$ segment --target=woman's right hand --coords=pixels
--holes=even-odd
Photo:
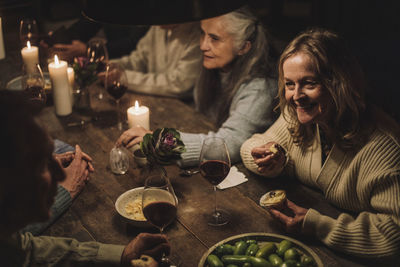
[[[277,173],[281,171],[286,161],[286,157],[285,153],[283,149],[276,149],[275,147],[282,147],[278,143],[274,142],[268,142],[268,143],[259,147],[252,148],[251,155],[253,156],[254,162],[258,167],[258,172],[263,173]]]
[[[144,135],[148,133],[153,133],[150,131],[145,129],[145,128],[139,126],[135,126],[125,131],[119,138],[116,143],[116,146],[124,146],[127,148],[129,148],[139,143],[143,140]]]

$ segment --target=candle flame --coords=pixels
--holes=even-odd
[[[138,110],[139,108],[139,104],[137,100],[135,102],[135,110]]]
[[[30,49],[31,48],[31,44],[30,41],[27,41],[27,48]]]
[[[54,58],[55,65],[59,65],[59,60],[57,55],[55,55]]]

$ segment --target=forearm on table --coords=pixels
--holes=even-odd
[[[28,261],[33,265],[60,266],[75,266],[85,264],[101,264],[105,266],[120,266],[121,256],[125,246],[104,244],[96,242],[78,242],[77,240],[70,238],[63,238],[43,236],[38,237],[34,237],[29,233],[20,236],[22,249],[26,253]]]

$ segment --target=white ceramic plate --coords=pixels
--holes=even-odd
[[[140,227],[151,227],[151,225],[146,219],[145,221],[135,220],[128,216],[126,212],[126,206],[129,202],[133,202],[138,199],[140,199],[141,200],[144,187],[138,187],[133,189],[129,190],[122,194],[118,197],[115,203],[115,207],[117,211],[124,220],[125,221],[135,226]]]
[[[229,244],[234,245],[236,241],[243,240],[248,240],[253,239],[257,241],[258,243],[263,242],[272,242],[279,243],[284,239],[288,240],[292,242],[292,247],[296,248],[300,253],[305,254],[312,257],[314,261],[318,267],[322,267],[324,266],[321,260],[315,252],[310,248],[304,244],[297,240],[286,236],[282,235],[267,233],[247,233],[245,234],[237,235],[225,239],[212,246],[209,250],[204,253],[197,267],[208,267],[207,260],[208,255],[212,253],[219,245],[225,244]]]

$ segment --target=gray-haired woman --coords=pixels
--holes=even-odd
[[[203,54],[203,67],[194,92],[195,103],[198,110],[209,117],[219,128],[216,132],[209,132],[208,134],[188,133],[181,132],[181,136],[186,148],[186,152],[182,154],[182,159],[179,163],[183,167],[197,165],[201,149],[202,141],[207,137],[216,136],[224,138],[227,145],[233,163],[240,160],[239,150],[242,143],[254,133],[266,130],[273,122],[272,102],[277,92],[277,83],[272,77],[271,65],[268,59],[269,47],[265,29],[246,6],[228,14],[213,18],[201,20],[201,33],[200,48]],[[130,147],[139,142],[148,131],[138,127],[134,127],[123,133],[116,143]]]

